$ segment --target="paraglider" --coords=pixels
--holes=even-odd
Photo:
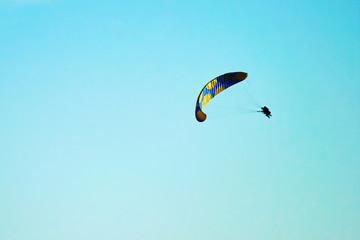
[[[238,83],[243,81],[247,78],[248,74],[244,72],[230,72],[232,73],[227,73],[219,76],[215,78],[206,84],[201,91],[196,101],[195,116],[198,122],[202,122],[206,120],[207,116],[202,110],[206,104],[218,94],[228,88]],[[270,110],[266,106],[262,107],[260,112],[264,114],[269,118],[272,116]]]
[[[263,112],[261,113],[265,114],[266,117],[270,118],[272,116],[270,111],[268,107],[265,106],[261,108],[262,110],[258,112]]]

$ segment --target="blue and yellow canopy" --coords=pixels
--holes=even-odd
[[[218,94],[231,86],[240,82],[246,79],[247,77],[247,73],[243,72],[233,72],[231,73],[227,73],[220,76],[212,80],[208,83],[205,86],[201,91],[197,99],[196,104],[195,114],[196,118],[199,122],[202,122],[206,120],[206,115],[202,110],[203,107],[213,98]]]

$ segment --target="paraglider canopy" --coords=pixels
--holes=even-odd
[[[227,73],[219,76],[215,78],[206,84],[201,91],[197,99],[196,103],[195,116],[197,120],[197,121],[202,122],[206,120],[206,115],[202,110],[203,107],[213,98],[218,94],[228,88],[246,79],[248,74],[244,72],[230,72],[232,73]]]

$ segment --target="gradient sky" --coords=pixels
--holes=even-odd
[[[360,2],[356,0],[284,1],[245,0],[191,1],[140,0],[124,1],[0,0],[0,239],[5,240],[185,240],[304,240],[360,240]],[[195,102],[200,89],[212,78],[230,71],[244,71],[249,73],[247,81],[258,101],[270,107],[274,116],[270,120],[259,114],[245,114],[213,119],[198,124],[194,116]],[[241,87],[235,86],[229,93],[236,93]]]

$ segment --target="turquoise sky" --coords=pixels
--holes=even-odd
[[[360,235],[360,2],[356,0],[242,1],[159,1],[124,1],[0,0],[0,239],[5,240],[229,240],[359,240]],[[194,118],[195,101],[202,87],[215,76],[231,71],[244,71],[250,73],[246,81],[257,100],[271,109],[274,115],[270,120],[260,114],[243,114],[211,119],[199,124]],[[242,86],[234,86],[228,94],[239,94]]]

